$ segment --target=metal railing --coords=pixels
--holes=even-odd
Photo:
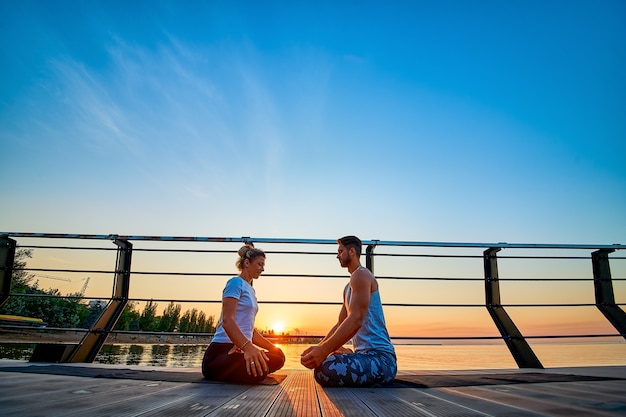
[[[520,368],[544,368],[528,343],[527,339],[626,337],[626,315],[621,307],[624,303],[616,302],[614,282],[626,281],[625,277],[615,278],[611,275],[611,262],[624,261],[626,257],[608,256],[617,251],[626,249],[626,245],[551,244],[421,242],[398,241],[364,240],[366,266],[375,273],[378,280],[449,282],[463,282],[480,281],[484,283],[484,303],[436,303],[388,302],[383,304],[385,308],[405,307],[486,308],[500,336],[403,336],[391,335],[393,340],[503,340]],[[128,302],[139,301],[201,303],[221,303],[221,300],[130,297],[131,277],[149,276],[188,277],[217,277],[232,276],[232,272],[204,271],[177,271],[141,270],[133,269],[133,253],[214,254],[232,256],[238,248],[231,245],[249,242],[264,246],[265,253],[291,257],[334,256],[337,252],[305,249],[336,245],[336,240],[312,239],[232,237],[197,237],[16,233],[0,233],[0,307],[11,297],[32,297],[37,295],[11,294],[11,282],[18,239],[22,248],[70,251],[115,251],[115,265],[113,269],[32,267],[22,268],[29,273],[113,274],[113,294],[105,297],[84,297],[91,299],[108,299],[108,303],[96,321],[87,329],[80,343],[63,353],[62,362],[92,362],[110,335],[116,333],[129,333],[113,330]],[[595,307],[618,332],[597,334],[523,335],[507,311],[506,307]],[[503,303],[501,283],[520,282],[593,282],[594,303]],[[591,276],[575,277],[500,277],[498,260],[527,261],[534,260],[548,261],[583,260],[590,263]],[[481,261],[482,265],[482,276],[418,276],[404,274],[417,267],[392,267],[408,259],[431,260],[446,264],[451,260]],[[184,248],[134,248],[133,243],[184,244],[205,243],[229,248],[210,249]],[[264,274],[264,277],[285,278],[342,278],[345,282],[346,276],[324,273],[304,273],[298,272]],[[264,304],[307,305],[340,305],[341,301],[299,300],[258,300]],[[88,241],[111,241],[116,247],[108,247],[84,245]],[[546,251],[583,252],[583,255],[546,255]],[[383,260],[393,273],[388,275],[374,266]],[[47,244],[54,240],[77,241],[81,244],[67,245]],[[523,255],[499,255],[503,252],[523,251]],[[25,244],[33,240],[46,242],[46,244]],[[64,297],[84,298],[83,294]],[[449,253],[459,249],[464,253]],[[416,252],[417,248],[428,253]]]

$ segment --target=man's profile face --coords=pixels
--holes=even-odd
[[[344,245],[340,244],[338,248],[338,252],[337,257],[342,267],[347,267],[349,263],[350,259],[350,250],[346,247]]]

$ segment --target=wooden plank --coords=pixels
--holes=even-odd
[[[38,375],[9,372],[0,372],[0,399],[4,398],[8,395],[19,396],[27,400],[28,395],[36,396],[42,392],[57,391],[63,389],[65,384],[70,387],[75,385],[75,382],[59,378],[55,376],[47,375]]]
[[[265,417],[305,416],[321,417],[322,415],[315,388],[315,384],[311,372],[295,371],[282,383],[283,390]]]
[[[327,404],[331,402],[335,409],[339,411],[340,415],[347,417],[367,417],[376,416],[376,414],[364,404],[357,394],[358,388],[331,388],[318,386],[317,390],[320,396],[325,395]]]
[[[238,396],[245,392],[249,387],[240,385],[224,384],[179,384],[176,388],[154,398],[145,396],[140,398],[136,401],[134,400],[102,407],[97,410],[99,415],[114,415],[118,417],[131,416],[153,416],[157,415],[170,416],[203,416],[212,410],[217,409],[234,397]]]
[[[245,391],[231,399],[219,407],[205,414],[208,416],[219,416],[226,415],[236,417],[263,416],[267,413],[282,391],[282,385],[259,385],[255,386],[249,386]]]
[[[474,408],[464,406],[448,400],[440,398],[429,393],[433,389],[399,388],[377,388],[370,390],[361,390],[356,393],[362,400],[376,415],[381,417],[412,416],[450,416],[483,417],[489,415]],[[511,416],[509,414],[498,414],[503,415]]]
[[[504,391],[525,397],[540,400],[547,403],[556,404],[566,404],[570,407],[577,409],[584,410],[586,414],[600,415],[607,412],[609,416],[613,413],[620,412],[626,416],[626,400],[623,395],[619,396],[605,393],[604,381],[593,383],[594,390],[590,391],[589,383],[578,382],[566,383],[536,384],[522,384],[504,387],[499,391]],[[626,381],[622,381],[622,394],[626,388]]]
[[[41,375],[23,374],[19,384],[2,388],[0,391],[3,395],[0,401],[0,405],[9,406],[14,403],[18,406],[28,406],[33,404],[59,401],[60,399],[75,396],[74,391],[81,390],[80,395],[86,392],[103,391],[112,391],[128,387],[130,385],[124,381],[118,380],[100,381],[92,379],[85,380],[72,377]]]
[[[626,388],[624,384],[624,379],[619,381],[603,381],[601,387],[602,392],[607,393],[613,395],[621,396],[622,398],[626,398]]]
[[[316,393],[320,406],[323,417],[343,417],[345,414],[341,412],[333,402],[329,398],[326,393],[319,384],[317,384],[314,380],[312,372],[309,371],[310,377],[314,384]]]
[[[571,398],[575,401],[580,400],[595,402],[611,402],[622,403],[626,409],[626,401],[623,394],[626,390],[626,380],[622,381],[601,381],[593,383],[594,390],[590,390],[589,383],[583,382],[554,383],[546,384],[521,384],[510,387],[519,390],[528,390],[528,392],[549,394],[557,398]]]
[[[505,404],[495,404],[489,403],[487,407],[484,400],[479,398],[459,396],[458,393],[451,393],[446,389],[439,388],[419,389],[414,389],[390,388],[389,393],[400,400],[409,402],[419,409],[424,414],[417,414],[415,415],[454,416],[496,416],[519,417],[537,416],[537,414],[531,413],[521,409],[509,406]]]
[[[502,386],[496,385],[490,386],[463,387],[453,388],[442,388],[441,391],[457,394],[457,402],[462,403],[462,398],[472,397],[481,399],[484,404],[481,409],[486,412],[492,413],[490,405],[494,404],[499,406],[504,405],[527,411],[530,416],[532,412],[537,415],[570,417],[573,415],[599,415],[597,416],[606,415],[608,416],[615,415],[614,413],[572,404],[570,401],[572,397],[549,398],[539,394],[517,389],[511,385]],[[592,384],[595,387],[597,383]]]
[[[182,384],[176,384],[165,389],[159,389],[160,383],[156,382],[144,382],[146,390],[140,391],[136,389],[142,386],[133,386],[133,391],[123,395],[106,396],[103,398],[93,399],[83,404],[79,403],[77,408],[73,409],[71,413],[64,413],[63,416],[109,416],[114,415],[120,417],[133,416],[158,407],[164,404],[168,404],[181,398],[178,391],[182,388]],[[148,388],[155,388],[151,392]]]
[[[148,381],[107,380],[89,378],[58,376],[48,376],[42,379],[42,375],[23,375],[28,377],[39,383],[16,387],[10,396],[4,396],[0,402],[3,415],[69,415],[75,412],[80,413],[103,404],[125,401],[151,394],[163,395],[163,392],[176,387],[175,383],[150,383]]]

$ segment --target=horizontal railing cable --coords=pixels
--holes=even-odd
[[[69,246],[55,246],[33,245],[19,245],[18,248],[29,249],[55,249],[68,250],[103,251],[117,251],[117,248],[113,247],[91,247]]]
[[[179,276],[186,276],[195,277],[202,276],[209,277],[214,276],[218,277],[233,276],[233,272],[188,272],[166,271],[133,271],[130,273],[134,275]],[[413,280],[444,281],[484,281],[486,278],[478,277],[437,277],[415,276],[397,276],[377,275],[376,278],[382,280]],[[15,271],[34,272],[70,273],[93,274],[112,274],[117,271],[111,270],[64,269],[52,268],[15,268]],[[583,278],[573,278],[563,277],[559,278],[551,277],[537,277],[533,278],[521,277],[500,277],[499,280],[513,282],[543,282],[562,281],[566,282],[571,281],[593,281],[593,277]],[[348,275],[320,274],[276,274],[266,273],[262,277],[287,278],[321,278],[346,279]],[[624,281],[626,278],[614,277],[612,281]]]
[[[406,254],[384,253],[371,253],[375,257],[396,257],[419,258],[476,259],[482,259],[483,255],[442,254]],[[140,252],[187,253],[219,253],[228,254],[236,252],[235,250],[213,249],[182,249],[160,248],[134,248],[133,251]],[[499,255],[498,259],[536,259],[573,260],[577,259],[584,260],[590,260],[591,256],[560,256],[538,255]],[[32,245],[20,245],[19,248],[32,249],[50,249],[73,250],[89,250],[116,251],[117,249],[113,247],[95,247]],[[336,252],[306,251],[286,251],[264,250],[265,254],[294,255],[321,255],[336,256]],[[618,260],[618,259],[625,260],[626,257],[612,256],[611,259]]]
[[[482,303],[462,304],[464,303],[383,303],[383,307],[434,307],[457,308],[484,308],[486,304]],[[517,308],[520,307],[526,308],[535,307],[595,307],[596,303],[500,303],[496,306]],[[180,303],[207,304],[217,304],[222,303],[222,299],[215,299],[211,300],[203,299],[173,299],[151,298],[130,298],[127,300],[133,302]],[[343,303],[339,301],[317,301],[295,300],[259,300],[257,304],[290,305],[342,305]],[[99,297],[95,296],[46,294],[35,294],[15,293],[9,295],[17,297],[38,298],[90,299],[88,300],[105,299],[109,299],[111,296],[103,296]],[[613,305],[626,305],[626,303],[616,303]]]
[[[105,235],[89,234],[64,234],[20,232],[0,232],[0,236],[31,238],[83,239],[92,240],[115,240],[148,241],[195,242],[212,242],[217,243],[240,242],[298,244],[324,244],[333,245],[337,244],[337,239],[316,239],[282,238],[240,237],[215,237],[181,236],[154,236],[109,234]],[[497,242],[489,243],[454,242],[398,241],[362,240],[363,245],[407,247],[478,248],[501,248],[534,249],[626,249],[626,245],[620,244],[552,244],[518,243]]]

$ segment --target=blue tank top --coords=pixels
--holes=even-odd
[[[356,352],[365,352],[369,350],[374,350],[387,352],[395,355],[395,350],[387,331],[379,290],[370,294],[370,301],[365,319],[361,327],[357,332],[352,339],[353,347]],[[350,303],[351,291],[349,283],[345,288],[347,302]]]

